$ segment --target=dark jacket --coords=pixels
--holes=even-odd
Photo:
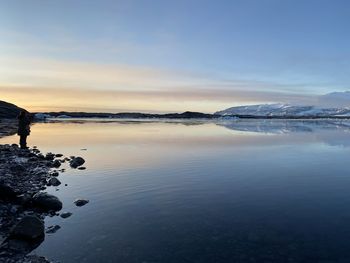
[[[24,117],[18,117],[18,135],[27,136],[30,134],[30,119],[26,116],[22,116]]]

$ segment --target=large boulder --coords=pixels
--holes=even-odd
[[[44,236],[44,230],[45,232],[44,224],[38,217],[29,215],[21,219],[15,226],[10,233],[11,237],[27,239],[28,240],[32,240],[37,239]]]
[[[33,205],[38,207],[46,211],[58,211],[62,209],[62,202],[55,196],[45,193],[36,193],[32,198]]]
[[[70,161],[70,165],[72,168],[76,168],[84,164],[85,162],[85,160],[81,157],[75,157],[71,160]]]

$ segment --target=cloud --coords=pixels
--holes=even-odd
[[[36,87],[14,86],[8,87],[0,86],[1,95],[19,103],[24,106],[32,108],[36,105],[39,109],[52,108],[59,110],[63,110],[68,108],[77,110],[82,109],[90,111],[131,111],[135,110],[140,111],[176,111],[195,110],[207,112],[213,112],[228,107],[236,105],[269,102],[287,102],[297,104],[310,104],[310,102],[315,101],[316,97],[294,94],[287,94],[279,92],[262,92],[238,90],[229,90],[218,87],[189,89],[183,88],[160,90],[102,90],[78,88],[54,88]]]
[[[208,75],[184,71],[170,70],[141,66],[134,66],[118,64],[85,63],[81,62],[35,58],[3,56],[0,60],[0,99],[12,101],[31,110],[39,111],[47,109],[62,110],[113,111],[178,111],[193,110],[207,112],[213,112],[224,108],[243,104],[283,102],[297,104],[314,104],[316,99],[315,95],[309,94],[292,92],[293,88],[303,86],[300,84],[295,86],[254,80],[247,80],[220,78],[214,75]]]

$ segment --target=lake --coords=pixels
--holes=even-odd
[[[33,253],[45,256],[52,260],[65,263],[78,262],[168,263],[197,262],[350,262],[350,121],[324,120],[320,121],[282,120],[244,120],[213,122],[189,121],[124,121],[102,120],[63,120],[32,125],[32,135],[27,139],[30,146],[36,145],[43,152],[61,153],[67,156],[82,156],[86,161],[86,171],[68,169],[58,177],[63,183],[58,187],[49,187],[47,191],[59,197],[64,204],[63,210],[74,213],[70,218],[50,217],[46,219],[46,226],[57,224],[62,227],[55,234],[47,234],[45,240]],[[77,198],[89,199],[90,203],[82,207],[76,207],[72,202]],[[0,143],[17,143],[17,135],[0,139]]]

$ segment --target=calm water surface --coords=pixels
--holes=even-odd
[[[63,211],[69,211],[74,214],[68,219],[56,217],[46,219],[46,226],[57,224],[62,227],[57,233],[48,236],[34,253],[45,256],[57,262],[81,262],[166,263],[199,262],[350,262],[350,123],[338,121],[239,121],[216,123],[187,122],[183,123],[151,122],[126,122],[65,121],[54,123],[41,123],[33,125],[29,143],[44,151],[85,157],[87,170],[81,171],[69,169],[59,177],[63,184],[57,188],[51,187],[48,191],[58,196],[64,203]],[[79,197],[90,199],[89,205],[77,209],[72,202]],[[0,144],[17,142],[17,136],[0,139]]]

